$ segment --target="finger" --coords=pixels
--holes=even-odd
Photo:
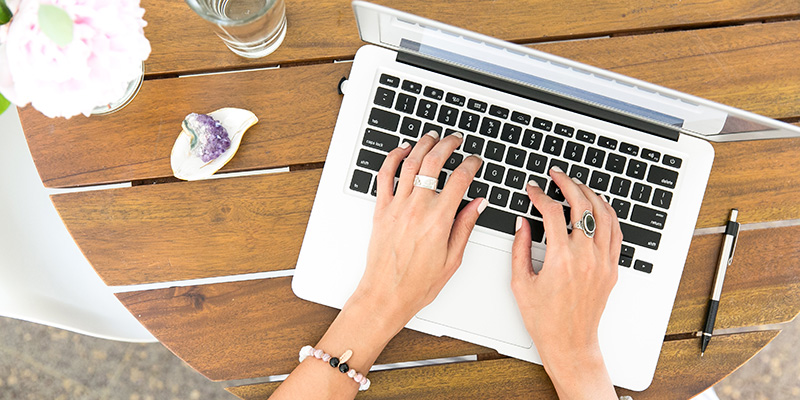
[[[395,175],[400,162],[410,153],[410,142],[403,142],[400,146],[391,151],[387,156],[380,169],[377,176],[377,197],[376,202],[378,208],[382,208],[389,204],[393,198],[394,180]]]
[[[591,210],[595,220],[595,227],[594,240],[600,248],[606,248],[610,245],[612,225],[612,216],[616,216],[614,211],[609,212],[610,206],[599,196],[591,189],[584,184],[579,185],[586,198],[591,204]],[[582,237],[586,236],[581,234]]]
[[[536,209],[542,214],[547,240],[547,244],[548,248],[559,247],[566,245],[568,238],[563,206],[545,194],[535,181],[530,181],[526,188],[528,195]]]
[[[400,196],[407,197],[411,192],[413,188],[413,182],[415,177],[419,172],[422,161],[425,156],[438,141],[439,135],[436,131],[432,130],[423,136],[413,148],[408,157],[404,160],[398,185],[396,196]]]
[[[454,221],[451,231],[448,243],[448,260],[447,264],[457,268],[461,263],[466,245],[473,229],[479,216],[488,205],[488,201],[484,198],[477,198],[472,201],[459,212]]]
[[[455,132],[439,141],[424,157],[418,174],[433,177],[438,177],[445,163],[449,158],[455,149],[459,147],[463,139],[463,135],[459,132]]]
[[[479,155],[472,155],[468,157],[452,172],[439,196],[441,203],[442,211],[448,215],[453,215],[459,206],[461,201],[468,189],[483,161]]]
[[[579,186],[586,186],[578,181],[572,179],[558,167],[553,167],[550,171],[550,175],[555,183],[560,189],[571,208],[570,213],[571,217],[571,221],[577,221],[581,219],[586,210],[593,211],[593,205],[587,197],[583,190]],[[582,237],[587,238],[583,234]]]
[[[621,250],[621,245],[623,237],[617,215],[615,211],[610,204],[606,203],[607,211],[611,214],[612,218],[611,226],[612,225],[610,248],[610,254],[612,263],[612,267],[615,268],[618,262]]]
[[[531,260],[531,239],[530,224],[524,219],[518,216],[516,222],[516,231],[514,241],[512,247],[512,288],[525,282],[534,276],[534,273]]]

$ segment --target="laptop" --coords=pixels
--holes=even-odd
[[[490,200],[471,236],[461,266],[436,299],[405,327],[438,336],[444,335],[488,347],[508,356],[536,363],[542,363],[526,330],[511,291],[511,251],[516,215],[528,218],[533,229],[532,256],[535,268],[541,268],[547,242],[540,213],[529,203],[523,186],[530,180],[536,181],[550,196],[569,206],[546,172],[555,165],[607,198],[617,212],[624,236],[617,283],[610,296],[599,327],[600,344],[613,384],[639,392],[651,385],[715,153],[708,142],[799,135],[796,127],[624,76],[385,7],[354,0],[353,7],[362,39],[370,44],[358,49],[349,78],[342,86],[344,97],[292,282],[293,292],[300,298],[340,309],[355,289],[364,271],[376,193],[375,178],[386,154],[404,141],[413,143],[432,129],[444,136],[460,130],[465,136],[461,147],[452,155],[439,175],[440,186],[467,155],[480,154],[485,161],[461,204],[480,196]]]

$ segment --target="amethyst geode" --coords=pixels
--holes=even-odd
[[[231,141],[227,131],[220,122],[208,115],[204,114],[191,113],[187,115],[183,122],[183,129],[192,135],[190,149],[193,155],[200,158],[204,162],[209,162],[217,158],[223,153],[231,147]]]

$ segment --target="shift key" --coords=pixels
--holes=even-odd
[[[623,241],[655,250],[658,249],[661,237],[661,234],[650,230],[638,227],[622,222],[619,223],[623,234]]]

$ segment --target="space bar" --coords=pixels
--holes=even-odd
[[[500,210],[488,206],[481,214],[477,221],[477,225],[512,235],[515,233],[516,215]]]

